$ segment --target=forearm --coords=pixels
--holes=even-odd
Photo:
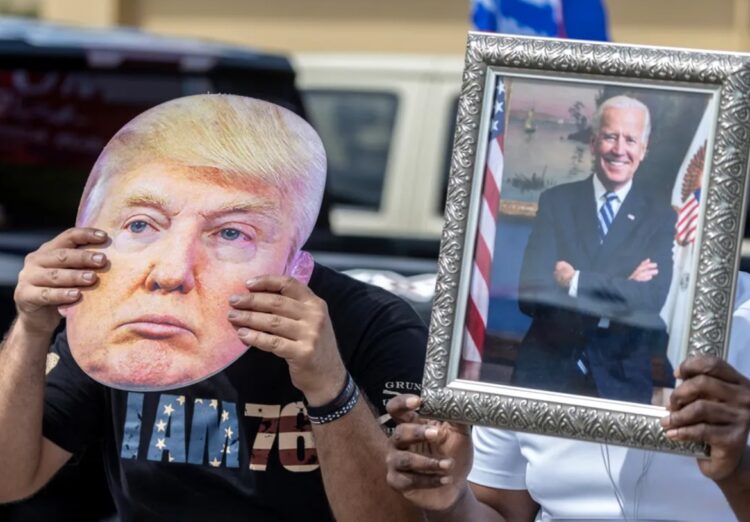
[[[650,240],[643,244],[641,262],[651,261],[658,271],[653,277],[645,281],[639,281],[631,278],[640,265],[634,261],[632,266],[618,275],[582,270],[579,277],[578,296],[595,302],[611,304],[613,309],[638,310],[650,312],[657,312],[662,308],[670,288],[673,268],[672,250],[674,227],[667,219]]]
[[[750,448],[746,448],[745,453],[738,469],[730,476],[722,480],[716,481],[722,491],[735,514],[740,522],[750,522]]]
[[[51,334],[33,331],[25,327],[18,320],[12,326],[0,350],[0,468],[3,472],[0,476],[0,501],[14,499],[28,494],[27,489],[33,482],[39,465],[42,448],[42,426],[46,355],[50,342]]]
[[[590,271],[581,271],[578,282],[578,298],[580,307],[607,312],[612,315],[616,315],[636,310],[647,312],[658,312],[664,304],[669,288],[669,281],[663,276],[658,276],[651,281],[645,282],[638,282],[622,277],[608,275]]]
[[[386,464],[387,438],[368,407],[364,397],[360,397],[359,401],[350,413],[332,422],[320,425],[312,425],[324,485],[329,503],[337,520],[378,521],[422,521],[422,515],[402,496],[386,484]]]
[[[430,522],[462,522],[466,521],[479,522],[510,522],[496,511],[478,500],[474,494],[471,488],[467,485],[459,499],[451,508],[443,511],[425,511],[426,519]]]

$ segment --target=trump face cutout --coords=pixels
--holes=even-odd
[[[221,371],[248,349],[228,320],[231,296],[246,292],[246,280],[266,274],[291,274],[306,281],[312,266],[298,249],[310,232],[320,204],[326,163],[318,137],[303,120],[283,109],[265,102],[240,97],[207,95],[175,100],[146,112],[122,129],[104,150],[92,172],[79,211],[79,224],[105,230],[111,239],[102,249],[109,262],[95,287],[84,292],[81,301],[60,311],[67,317],[67,334],[73,357],[84,371],[103,384],[130,390],[158,390],[186,386]]]

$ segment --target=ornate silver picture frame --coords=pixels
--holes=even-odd
[[[746,55],[475,33],[469,34],[460,99],[422,394],[422,415],[434,418],[683,454],[706,455],[708,447],[667,440],[659,424],[670,392],[676,384],[672,370],[688,355],[726,355],[743,222],[750,141],[750,58]]]

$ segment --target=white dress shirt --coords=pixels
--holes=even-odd
[[[592,177],[593,182],[595,207],[598,214],[603,204],[606,202],[606,194],[610,192],[604,186],[595,173]],[[618,212],[625,198],[632,188],[632,178],[624,186],[613,192],[618,197],[610,203],[613,213],[613,223],[616,218]],[[568,295],[574,298],[578,296],[578,286],[580,270],[575,270],[568,289]],[[606,329],[609,325],[609,320],[606,318],[601,318],[599,326]]]

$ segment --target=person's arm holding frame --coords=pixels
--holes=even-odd
[[[0,482],[0,502],[19,500],[36,492],[67,462],[71,454],[45,438],[42,433],[42,427],[46,358],[52,335],[61,319],[56,307],[73,303],[81,298],[81,289],[95,284],[97,279],[95,270],[104,267],[107,262],[104,254],[77,248],[82,246],[102,244],[108,238],[104,232],[88,228],[74,228],[64,232],[27,257],[19,277],[14,296],[18,315],[0,349],[0,449],[0,467],[4,470]]]
[[[667,436],[676,440],[701,442],[711,445],[711,454],[709,459],[699,459],[698,464],[702,473],[717,483],[740,521],[750,521],[750,449],[747,444],[750,430],[750,380],[722,359],[714,357],[691,357],[684,361],[676,372],[676,376],[685,380],[670,396],[669,414],[662,419],[662,425],[667,431]]]
[[[232,304],[236,311],[230,318],[245,343],[283,358],[287,361],[293,384],[302,391],[311,407],[319,407],[335,399],[347,381],[347,371],[341,359],[325,302],[304,285],[293,278],[284,276],[268,276],[258,278],[248,283],[249,294],[233,299]],[[402,521],[421,520],[421,516],[413,506],[387,485],[385,461],[387,438],[367,404],[364,397],[360,397],[351,411],[332,421],[322,424],[313,424],[313,432],[326,494],[336,519],[365,521],[388,520]]]
[[[420,402],[419,397],[403,395],[390,400],[388,410],[400,423],[392,437],[388,458],[388,483],[422,509],[430,522],[479,521],[515,521],[532,522],[539,507],[525,490],[501,490],[467,483],[466,479],[472,462],[472,447],[468,430],[458,424],[421,420],[416,412]],[[711,445],[711,458],[697,460],[700,470],[720,487],[730,506],[740,521],[750,521],[750,449],[747,444],[750,427],[750,381],[725,361],[714,357],[691,357],[682,364],[676,374],[685,380],[671,396],[670,413],[661,420],[668,437],[677,440],[703,442]]]
[[[432,522],[533,522],[540,507],[525,489],[518,490],[491,488],[468,482],[467,478],[472,465],[474,451],[469,426],[445,422],[429,421],[420,417],[416,411],[420,404],[419,397],[412,395],[399,395],[388,402],[388,411],[399,424],[391,437],[387,460],[388,470],[388,483],[414,504],[422,509],[426,519]]]

